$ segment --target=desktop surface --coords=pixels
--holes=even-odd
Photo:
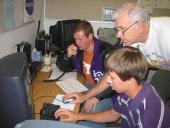
[[[43,106],[44,103],[53,103],[54,100],[57,94],[65,94],[65,93],[60,87],[56,85],[56,82],[43,82],[43,80],[47,80],[50,76],[51,75],[51,71],[47,72],[42,72],[40,70],[37,74],[37,77],[33,80],[32,85],[32,93],[33,91],[32,95],[34,102],[34,109],[35,119],[40,119],[40,111]],[[78,104],[76,104],[74,110],[75,112],[79,112],[80,105]],[[61,118],[67,118],[63,116],[62,116]]]

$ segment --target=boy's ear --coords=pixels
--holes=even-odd
[[[137,82],[135,78],[132,77],[128,80],[129,84],[136,83]]]
[[[131,78],[125,81],[129,84],[127,85],[131,85],[132,81]]]
[[[88,37],[89,39],[93,39],[93,34],[90,33]]]

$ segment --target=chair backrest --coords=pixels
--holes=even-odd
[[[103,28],[101,27],[97,29],[97,35],[99,39],[105,41],[114,45],[115,44],[118,42],[118,37],[117,39],[116,34],[113,28]]]

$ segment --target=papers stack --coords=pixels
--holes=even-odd
[[[56,82],[56,83],[65,93],[80,92],[87,91],[88,89],[82,84],[77,80],[72,78],[68,79],[61,81]]]

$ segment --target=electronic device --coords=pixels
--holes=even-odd
[[[30,68],[29,66],[30,71],[30,75],[33,80],[37,75],[37,73],[41,68],[41,63],[42,62],[34,61],[30,63]]]
[[[28,62],[31,62],[31,44],[25,41],[20,42],[22,43],[17,44],[17,52],[25,52],[27,56]]]
[[[13,128],[16,124],[21,122],[27,119],[31,119],[33,110],[32,107],[32,102],[31,97],[29,94],[29,88],[30,80],[29,76],[28,63],[26,55],[24,52],[16,52],[18,53],[13,53],[4,57],[0,59],[0,107],[0,127],[3,128]]]
[[[45,55],[46,51],[46,41],[43,39],[36,39],[35,43],[35,47],[37,51],[41,51],[42,55]]]
[[[43,56],[44,55],[48,52],[47,51],[51,48],[51,35],[46,35],[48,34],[44,35],[42,38],[41,35],[39,39],[38,37],[35,42],[35,47],[37,51],[41,51]]]
[[[75,100],[75,97],[73,97],[66,100],[62,100],[64,101],[62,102],[66,104],[71,102]]]
[[[52,44],[59,48],[61,50],[66,50],[66,49],[70,44],[76,42],[74,41],[73,32],[78,23],[80,23],[81,20],[79,19],[71,19],[69,20],[63,20],[57,21],[56,25],[50,26],[49,32],[52,36]]]
[[[44,103],[42,109],[40,111],[40,119],[47,120],[59,120],[59,118],[55,118],[54,114],[56,110],[57,110],[61,107],[58,105],[56,105],[48,103]]]

